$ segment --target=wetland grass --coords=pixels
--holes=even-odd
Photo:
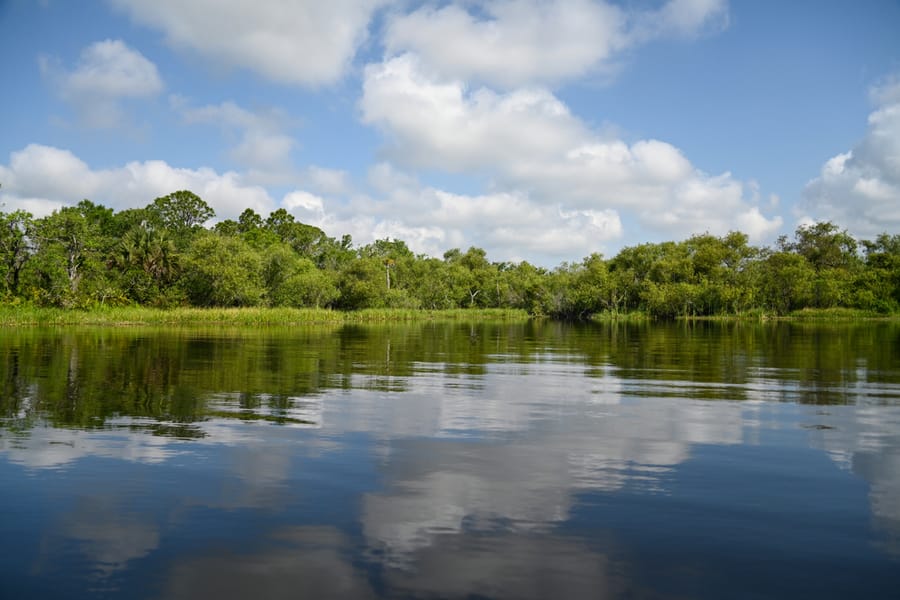
[[[126,307],[99,307],[86,310],[7,305],[0,307],[0,327],[35,326],[119,326],[142,325],[208,325],[251,326],[385,322],[436,321],[522,321],[530,318],[525,311],[512,309],[463,309],[441,310],[392,309],[368,309],[357,311],[343,311],[309,308],[269,308],[255,307],[233,308],[194,308],[186,307],[163,309],[132,306]]]

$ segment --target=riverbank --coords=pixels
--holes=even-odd
[[[416,321],[523,321],[530,318],[526,311],[514,309],[463,309],[441,310],[371,309],[348,312],[323,309],[267,308],[188,308],[158,309],[143,307],[114,307],[85,310],[18,306],[0,306],[0,327],[92,325],[106,326],[157,325],[217,325],[250,326],[395,322]]]
[[[366,309],[358,311],[342,311],[327,309],[268,308],[258,307],[230,308],[204,308],[184,307],[169,309],[160,309],[136,306],[124,307],[100,307],[86,310],[7,305],[0,305],[0,327],[35,326],[57,326],[207,325],[254,326],[320,324],[444,321],[525,321],[533,317],[524,310],[489,308],[434,310],[412,309]],[[817,322],[852,321],[900,321],[900,314],[886,314],[856,309],[835,308],[831,309],[803,309],[784,316],[757,310],[739,314],[678,317],[682,321],[752,321],[756,322],[779,321]],[[634,311],[626,313],[598,313],[591,316],[590,321],[601,323],[630,323],[655,321],[653,317],[643,312]]]
[[[679,320],[714,321],[756,321],[760,322],[773,321],[827,322],[842,321],[900,321],[900,314],[892,313],[887,314],[867,310],[844,308],[831,308],[825,309],[805,308],[783,315],[779,315],[761,310],[754,310],[738,314],[703,316],[687,316],[679,317]]]

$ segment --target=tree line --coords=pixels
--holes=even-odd
[[[883,233],[872,240],[858,241],[831,221],[799,226],[792,239],[782,235],[772,248],[749,245],[747,235],[736,231],[720,237],[705,233],[677,242],[648,243],[627,247],[610,259],[597,254],[549,269],[522,262],[491,262],[482,248],[450,249],[440,258],[414,254],[402,240],[383,239],[357,248],[348,234],[337,240],[279,208],[264,218],[249,208],[236,220],[222,220],[209,229],[202,226],[216,215],[207,203],[190,191],[175,191],[143,207],[118,211],[85,200],[38,219],[24,211],[0,212],[0,298],[3,302],[74,308],[116,305],[227,307],[250,306],[325,307],[346,310],[369,308],[522,308],[533,314],[567,318],[585,318],[598,313],[619,314],[640,311],[657,318],[742,314],[754,311],[783,314],[799,309],[844,307],[887,313],[900,312],[900,234]]]

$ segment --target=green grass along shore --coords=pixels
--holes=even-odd
[[[397,309],[368,309],[357,311],[339,311],[327,309],[301,308],[265,308],[257,307],[235,308],[187,308],[159,309],[144,307],[99,307],[86,310],[37,307],[0,305],[0,327],[92,325],[118,326],[141,325],[202,325],[217,324],[238,326],[402,322],[409,321],[525,321],[530,317],[526,311],[515,309],[459,309],[443,310]]]
[[[435,310],[413,309],[367,309],[356,311],[344,311],[308,308],[270,308],[256,307],[234,308],[197,308],[189,307],[162,309],[135,306],[125,307],[99,307],[86,310],[38,307],[23,305],[0,305],[0,327],[37,326],[63,326],[202,325],[257,326],[321,324],[410,322],[439,321],[525,321],[532,318],[525,310],[496,308]],[[682,317],[677,320],[728,321],[841,321],[900,320],[900,315],[886,315],[870,311],[838,308],[834,309],[803,309],[783,317],[757,310],[741,314],[703,317]],[[598,322],[648,322],[654,319],[643,312],[626,313],[601,313],[592,316],[591,320]]]

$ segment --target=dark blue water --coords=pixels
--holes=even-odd
[[[900,328],[895,325],[662,325],[613,327],[531,323],[238,330],[125,330],[7,331],[0,339],[0,598],[900,598]]]

